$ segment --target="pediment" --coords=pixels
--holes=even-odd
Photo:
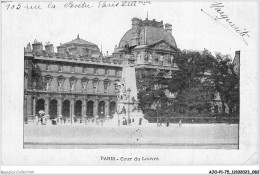
[[[177,51],[178,49],[168,43],[164,40],[160,40],[158,41],[153,43],[148,46],[149,48],[158,50]]]

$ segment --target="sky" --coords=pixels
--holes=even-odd
[[[99,2],[85,2],[93,8],[75,8],[69,9],[64,7],[66,2],[53,2],[55,9],[47,9],[48,3],[35,3],[31,2],[30,4],[41,4],[42,10],[27,10],[22,8],[18,10],[6,10],[7,5],[3,5],[3,27],[9,30],[3,30],[3,36],[11,35],[10,37],[16,36],[22,43],[25,48],[28,42],[32,42],[36,39],[44,44],[49,40],[54,46],[56,52],[56,47],[62,43],[68,42],[76,38],[78,34],[83,39],[96,44],[106,53],[112,54],[113,50],[127,30],[131,29],[131,19],[134,17],[145,19],[147,15],[150,20],[154,19],[158,21],[163,20],[164,24],[168,23],[172,24],[172,34],[175,39],[178,48],[182,49],[202,50],[205,48],[213,52],[220,52],[223,54],[229,54],[233,57],[236,50],[248,49],[254,44],[257,31],[256,23],[257,19],[257,9],[256,3],[230,2],[223,2],[223,11],[235,25],[242,29],[246,29],[249,33],[250,37],[245,37],[247,41],[248,45],[244,43],[236,32],[222,19],[220,24],[203,12],[205,12],[215,18],[218,14],[214,9],[210,7],[213,2],[157,2],[153,1],[145,5],[139,4],[134,7],[121,7],[123,6],[98,8]],[[79,4],[82,2],[76,2],[73,4]],[[25,2],[22,6],[28,5]]]

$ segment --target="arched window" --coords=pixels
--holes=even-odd
[[[58,101],[55,99],[54,99],[50,101],[49,110],[49,114],[51,119],[57,118],[58,114],[57,110],[58,108],[57,107]]]
[[[105,118],[105,102],[104,101],[100,101],[98,107],[98,116],[103,118],[104,116]]]
[[[109,115],[112,119],[114,113],[116,112],[116,103],[114,101],[110,103],[109,110]]]
[[[87,112],[86,110],[87,116],[88,118],[92,118],[93,116],[93,112],[94,102],[92,101],[88,101],[87,104]]]
[[[66,118],[69,118],[70,116],[70,101],[69,100],[65,100],[64,102],[63,100],[62,107],[62,116]]]
[[[75,116],[78,117],[82,117],[82,101],[81,100],[77,100],[75,104],[74,113]]]

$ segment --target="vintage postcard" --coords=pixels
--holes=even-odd
[[[258,91],[259,87],[257,78],[259,73],[258,49],[259,29],[259,5],[257,1],[245,2],[226,1],[184,2],[135,1],[102,1],[16,2],[2,1],[2,130],[3,152],[2,161],[4,165],[168,165],[254,165],[258,163]],[[8,156],[10,152],[16,154],[16,158]]]

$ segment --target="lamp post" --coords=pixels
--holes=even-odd
[[[157,127],[159,125],[158,122],[159,115],[158,114],[158,110],[159,110],[161,106],[160,105],[160,100],[159,102],[160,96],[156,94],[155,98],[156,96],[156,115],[157,123]]]
[[[72,123],[73,116],[71,115],[73,115],[72,110],[72,105],[73,107],[72,103],[71,105],[70,114],[71,112],[70,116],[71,120],[71,125]]]
[[[26,125],[27,123],[27,97],[28,95],[26,91],[24,93],[24,121]]]
[[[128,97],[128,124],[129,126],[131,122],[130,115],[130,97],[131,89],[129,88],[127,89]]]
[[[117,106],[117,110],[118,120],[118,126],[120,126],[119,113],[120,108],[121,107]]]

